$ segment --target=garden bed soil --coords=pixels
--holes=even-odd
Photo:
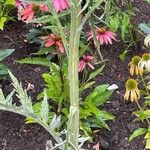
[[[94,143],[85,145],[87,150],[91,150],[93,145],[100,143],[100,150],[144,150],[144,143],[142,142],[143,138],[139,138],[130,143],[128,142],[128,138],[131,133],[137,128],[144,125],[137,123],[133,123],[134,116],[132,115],[132,111],[136,110],[137,106],[133,103],[128,103],[123,101],[124,88],[124,84],[126,80],[129,76],[128,63],[134,54],[141,55],[147,50],[143,48],[135,51],[131,51],[125,61],[120,61],[118,55],[125,49],[122,41],[117,42],[111,46],[103,47],[102,52],[105,59],[109,59],[105,68],[104,74],[96,78],[96,84],[98,85],[102,83],[117,84],[120,88],[112,95],[110,102],[105,105],[103,108],[112,113],[116,116],[116,121],[108,123],[112,131],[108,131],[104,129],[101,130],[94,135]],[[42,90],[44,85],[41,76],[42,73],[47,71],[47,69],[39,66],[17,64],[15,60],[27,57],[32,53],[36,51],[37,47],[34,45],[26,43],[25,33],[26,34],[28,30],[25,25],[21,22],[9,22],[4,30],[5,31],[0,31],[0,49],[9,48],[14,48],[15,50],[13,54],[4,61],[4,62],[11,70],[16,77],[22,82],[24,87],[27,87],[29,83],[34,85],[33,89],[29,90],[29,94],[32,98],[34,102],[37,96]],[[0,150],[45,150],[45,145],[51,138],[47,132],[40,126],[36,124],[25,124],[24,120],[25,118],[16,114],[12,114],[7,112],[0,111]],[[135,5],[139,10],[133,20],[136,25],[140,23],[149,21],[150,15],[150,5],[142,0],[135,0]],[[9,81],[4,83],[3,89],[7,92],[11,92],[12,87]]]

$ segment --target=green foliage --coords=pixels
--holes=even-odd
[[[0,78],[4,78],[7,74],[8,76],[8,70],[7,72],[8,68],[1,62],[10,55],[14,50],[15,49],[3,49],[5,50],[1,50],[0,53]]]
[[[14,8],[15,4],[15,0],[0,0],[0,28],[2,31],[6,22],[13,19],[13,18],[9,16],[11,10]]]
[[[138,128],[138,129],[134,131],[132,135],[130,136],[129,141],[129,142],[133,140],[133,139],[143,135],[146,134],[147,130],[146,128]]]
[[[45,92],[44,91],[44,96],[43,100],[40,105],[38,104],[40,106],[39,111],[39,113],[36,113],[34,110],[33,105],[31,99],[27,94],[27,91],[22,88],[22,84],[18,82],[18,81],[10,71],[9,74],[11,78],[13,83],[14,89],[5,99],[5,97],[3,93],[1,88],[0,91],[0,110],[8,111],[11,112],[19,114],[28,117],[26,118],[31,118],[33,121],[38,123],[42,126],[53,136],[54,140],[56,140],[57,143],[61,142],[62,139],[61,139],[59,134],[55,132],[55,127],[52,128],[51,124],[53,121],[53,125],[56,120],[57,124],[59,123],[58,120],[54,119],[57,117],[53,116],[53,117],[50,122],[51,123],[48,123],[49,117],[49,107],[47,99],[47,96]],[[21,104],[20,106],[16,106],[15,102],[14,104],[13,101],[13,95],[17,96]]]
[[[109,27],[111,31],[116,32],[118,31],[118,33],[119,31],[122,39],[123,40],[125,41],[126,37],[128,37],[128,36],[130,32],[129,32],[131,29],[132,28],[131,19],[130,15],[126,12],[121,12],[119,11],[109,17]]]
[[[16,61],[17,62],[23,64],[27,64],[40,65],[44,66],[49,67],[51,66],[51,62],[46,58],[34,57],[36,58],[26,58]]]

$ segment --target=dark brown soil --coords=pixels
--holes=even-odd
[[[96,78],[97,85],[103,83],[116,84],[120,87],[113,95],[109,103],[103,108],[113,113],[116,117],[115,122],[110,122],[111,132],[104,129],[99,132],[95,134],[94,143],[100,142],[100,145],[107,150],[144,150],[144,145],[141,138],[137,139],[130,143],[128,142],[128,138],[131,133],[137,128],[144,125],[137,123],[133,123],[134,116],[132,115],[132,111],[136,110],[136,105],[132,103],[127,103],[123,101],[124,88],[124,84],[129,75],[127,66],[130,59],[134,54],[141,54],[146,51],[144,48],[136,51],[131,50],[127,57],[125,61],[122,62],[118,57],[119,53],[124,50],[124,46],[122,42],[117,42],[112,46],[104,47],[102,51],[105,59],[109,59],[106,66],[104,71],[104,75]],[[9,57],[5,60],[5,64],[9,67],[17,78],[21,81],[26,88],[29,83],[33,84],[35,88],[29,92],[34,101],[39,92],[43,89],[43,82],[41,78],[41,74],[47,70],[38,66],[26,65],[20,65],[14,62],[15,60],[27,57],[37,49],[36,45],[31,45],[25,42],[25,38],[24,36],[28,31],[24,24],[20,22],[15,23],[8,23],[8,24],[3,32],[0,31],[0,49],[9,48],[15,48],[15,52]],[[23,117],[18,115],[0,111],[0,116],[1,120],[0,125],[0,149],[11,150],[45,150],[46,141],[50,140],[49,134],[41,127],[35,124],[25,124]],[[149,9],[150,5],[142,0],[134,0],[134,4],[138,7],[139,11],[134,18],[134,23],[139,24],[137,23],[145,22],[149,21],[150,15]],[[11,86],[8,81],[3,88],[7,92],[11,91]],[[93,148],[87,148],[90,150]]]

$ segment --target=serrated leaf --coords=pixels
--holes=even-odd
[[[138,129],[133,132],[133,133],[129,138],[129,142],[133,140],[135,138],[143,135],[146,134],[147,130],[148,129],[142,128],[138,128]]]
[[[45,91],[44,92],[44,97],[41,105],[40,114],[40,118],[44,121],[42,122],[47,123],[48,121],[49,109],[49,105],[47,99],[47,95]]]
[[[51,15],[44,15],[44,16],[37,18],[29,22],[32,23],[43,23],[43,24],[47,23],[51,22],[49,23],[55,22],[55,20],[53,16]]]

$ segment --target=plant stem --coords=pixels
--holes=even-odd
[[[149,90],[147,88],[146,84],[144,80],[143,75],[139,75],[141,76],[141,79],[143,83],[145,89],[148,94],[149,94]]]
[[[72,0],[71,15],[71,19],[70,38],[69,50],[68,65],[69,80],[70,96],[70,109],[67,131],[67,142],[65,146],[65,149],[68,150],[74,150],[75,148],[78,149],[78,145],[79,129],[79,84],[78,69],[79,55],[78,57],[79,50],[79,46],[81,30],[78,30],[79,27],[81,22],[81,15],[77,16],[79,13],[81,9],[81,5],[79,4],[78,4],[80,0]]]

